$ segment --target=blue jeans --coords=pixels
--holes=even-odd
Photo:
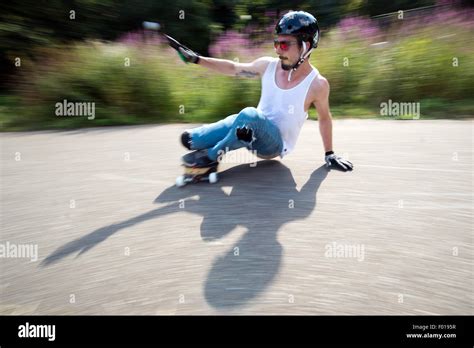
[[[208,157],[212,160],[216,160],[227,151],[234,150],[245,147],[249,150],[256,151],[256,156],[267,159],[276,157],[281,154],[283,147],[283,142],[278,127],[260,113],[253,107],[248,107],[241,110],[239,114],[231,115],[220,121],[207,125],[188,130],[191,138],[191,149],[194,150],[208,149]],[[252,139],[249,141],[242,140],[237,137],[237,129],[241,129],[245,127],[252,131]]]

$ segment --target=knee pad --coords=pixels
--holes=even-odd
[[[243,128],[237,128],[236,131],[236,135],[239,140],[242,140],[247,142],[251,142],[252,140],[252,134],[253,134],[252,130],[246,127],[241,127]]]
[[[186,131],[182,133],[181,138],[182,145],[188,149],[189,150],[191,150],[191,138],[190,134]]]

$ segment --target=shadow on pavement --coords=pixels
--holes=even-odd
[[[105,240],[116,232],[139,223],[165,215],[182,211],[194,213],[204,217],[200,229],[202,241],[212,241],[224,237],[236,227],[241,226],[247,230],[238,242],[225,253],[214,261],[204,285],[205,300],[212,306],[218,308],[230,308],[245,304],[260,294],[271,282],[277,273],[281,263],[282,247],[277,240],[277,233],[284,228],[284,224],[308,217],[316,207],[316,193],[328,173],[327,169],[323,166],[314,171],[299,192],[290,170],[278,160],[259,161],[256,167],[251,167],[247,164],[235,166],[221,173],[222,180],[213,185],[201,183],[180,188],[173,186],[166,189],[155,199],[155,203],[169,203],[169,204],[118,223],[100,228],[82,237],[63,245],[43,260],[41,266],[48,266],[73,253],[81,255]],[[232,189],[230,193],[226,193],[225,186]],[[180,208],[179,203],[185,202],[185,208]]]

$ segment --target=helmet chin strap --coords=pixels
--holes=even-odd
[[[309,52],[304,53],[306,50],[306,43],[304,42],[302,42],[303,48],[303,52],[300,57],[298,61],[291,69],[288,76],[288,82],[290,82],[292,73],[294,71],[307,59],[313,49],[312,47],[307,51]]]

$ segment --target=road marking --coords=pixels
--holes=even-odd
[[[233,186],[222,186],[221,188],[226,195],[229,196],[231,195],[233,188]]]

